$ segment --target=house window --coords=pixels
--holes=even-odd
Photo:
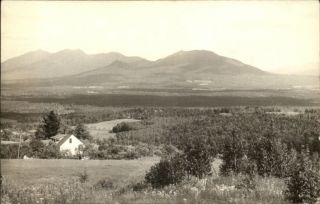
[[[72,143],[72,138],[70,138],[69,141],[69,143]]]

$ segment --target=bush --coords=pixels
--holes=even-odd
[[[36,158],[41,158],[42,155],[45,147],[44,143],[41,140],[34,138],[30,141],[29,145],[31,149],[32,153],[32,156]]]
[[[16,159],[18,156],[18,150],[19,146],[18,144],[14,144],[6,145],[1,144],[0,153],[0,158],[3,159]],[[29,145],[25,143],[22,143],[21,145],[19,154],[19,158],[23,158],[24,155],[26,155],[29,157],[33,156],[32,155],[32,151]]]
[[[176,146],[170,144],[168,145],[164,144],[166,145],[162,146],[161,150],[162,150],[160,155],[163,157],[172,157],[170,156],[175,155],[181,152],[175,147]]]
[[[138,182],[131,185],[133,191],[138,192],[145,190],[147,187],[148,189],[148,184],[146,182],[142,181],[140,182]]]
[[[150,171],[146,174],[145,179],[146,183],[150,183],[153,188],[159,188],[172,184],[176,184],[182,181],[185,175],[184,169],[183,166],[183,161],[180,156],[176,156],[170,159],[163,159],[158,163],[151,167]]]
[[[122,122],[118,124],[112,128],[112,132],[115,133],[127,131],[133,130],[135,129],[133,124],[131,124],[124,122]]]
[[[256,189],[256,185],[257,185],[253,175],[244,175],[244,177],[243,175],[237,183],[236,182],[235,188],[237,189],[246,190],[247,192],[252,191]]]
[[[104,178],[106,179],[102,179],[97,182],[94,187],[97,189],[112,189],[116,186],[114,186],[114,182],[109,178]]]
[[[140,143],[139,144],[135,146],[135,150],[136,154],[140,157],[152,156],[153,154],[152,147],[147,145],[148,144]]]
[[[81,183],[84,183],[88,181],[89,180],[89,176],[86,170],[84,170],[84,171],[78,174],[79,180]]]
[[[183,166],[185,170],[185,172],[189,175],[195,176],[201,179],[205,176],[210,174],[211,172],[211,164],[215,155],[215,153],[213,149],[214,145],[210,145],[208,141],[203,138],[205,137],[201,136],[200,137],[195,139],[195,138],[189,141],[184,144],[182,158],[183,156]]]
[[[320,172],[319,163],[317,163],[317,166],[313,165],[312,161],[308,158],[306,154],[300,154],[294,167],[290,173],[289,178],[287,182],[287,189],[285,193],[287,199],[295,203],[305,203],[303,202],[311,203],[315,203],[320,195]]]
[[[61,157],[59,148],[54,142],[50,142],[47,146],[44,146],[42,152],[40,156],[40,158],[47,159],[55,158],[59,158]]]

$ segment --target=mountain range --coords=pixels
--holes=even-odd
[[[105,54],[100,54],[88,55],[80,50],[70,50],[66,49],[55,53],[50,53],[42,50],[38,50],[30,52],[20,56],[12,58],[1,63],[1,72],[4,80],[8,80],[17,79],[40,78],[48,78],[59,77],[76,74],[87,71],[95,69],[95,68],[104,66],[109,64],[116,60],[121,60],[121,61],[130,63],[138,61],[143,61],[143,59],[138,57],[128,57],[123,55],[119,53],[113,52]]]
[[[78,86],[99,85],[112,88],[121,87],[136,87],[197,88],[201,89],[220,88],[267,88],[288,87],[296,85],[306,85],[315,83],[310,78],[294,76],[272,74],[234,59],[222,56],[210,51],[202,50],[180,51],[161,59],[151,61],[138,57],[130,57],[114,52],[89,55],[80,50],[73,50],[67,49],[55,53],[51,53],[41,50],[33,51],[17,57],[9,59],[1,64],[1,73],[3,81],[12,81],[22,83],[35,84],[43,86],[62,86],[60,85]]]

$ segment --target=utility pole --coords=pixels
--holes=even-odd
[[[20,156],[21,140],[21,136],[22,134],[20,129],[19,131],[19,140],[18,153],[18,160]]]

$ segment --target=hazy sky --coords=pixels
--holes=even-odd
[[[315,70],[319,63],[319,3],[315,1],[266,1],[262,2],[248,1],[209,1],[197,2],[193,1],[181,2],[174,1],[170,2],[83,2],[15,1],[1,1],[1,61],[38,49],[54,52],[64,49],[81,49],[88,54],[115,51],[128,55],[140,56],[152,60],[161,58],[180,50],[206,49],[221,55],[234,58],[251,65],[256,66],[264,70],[285,73],[304,72],[311,68]]]

